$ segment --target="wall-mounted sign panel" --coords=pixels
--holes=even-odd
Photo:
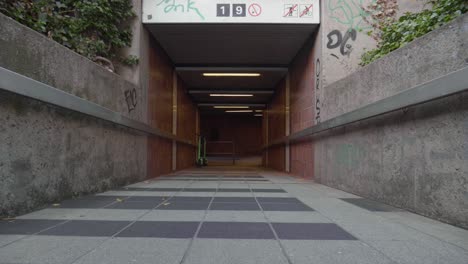
[[[143,0],[143,23],[150,24],[179,23],[241,23],[294,24],[320,24],[319,0]]]

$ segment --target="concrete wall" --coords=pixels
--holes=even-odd
[[[366,51],[376,47],[376,41],[367,34],[368,31],[372,30],[372,26],[365,19],[370,20],[370,16],[362,10],[362,7],[367,8],[370,4],[375,3],[375,0],[325,0],[321,2],[321,28],[320,35],[322,50],[321,64],[322,66],[322,82],[324,86],[332,83],[360,69],[359,65],[361,56]],[[427,0],[397,0],[398,8],[398,17],[406,12],[417,12],[425,8],[430,7]],[[345,37],[348,33],[349,38]]]
[[[146,178],[147,141],[146,137],[113,125],[1,91],[0,96],[0,215],[16,215],[51,202],[82,193],[101,191],[112,187]],[[60,45],[0,14],[0,66],[14,71],[96,103],[142,122],[146,122],[146,95],[143,89],[127,81]],[[127,100],[128,94],[136,94],[136,100]]]
[[[318,182],[366,197],[380,201],[463,227],[468,227],[468,138],[468,94],[464,93],[362,122],[329,132],[315,139],[315,177]],[[443,27],[417,40],[345,78],[324,87],[322,91],[326,104],[322,105],[321,112],[322,120],[326,120],[389,96],[467,66],[468,60],[468,14],[448,25]]]

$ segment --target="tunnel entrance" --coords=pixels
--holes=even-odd
[[[207,138],[207,154],[211,164],[236,164],[263,165],[268,161],[262,150],[262,146],[268,143],[268,129],[280,136],[286,136],[289,132],[289,117],[278,115],[271,111],[271,121],[267,121],[267,109],[274,99],[280,96],[284,102],[283,107],[287,108],[286,99],[288,95],[290,70],[293,62],[305,48],[309,53],[314,47],[310,44],[318,29],[320,18],[318,0],[299,0],[292,4],[287,1],[274,2],[263,0],[253,2],[242,1],[230,3],[223,1],[162,1],[158,2],[147,0],[143,2],[143,22],[162,52],[166,54],[173,68],[175,83],[185,87],[185,91],[198,109],[198,134]],[[285,153],[280,155],[287,165],[289,155],[284,148]],[[281,95],[277,95],[278,87],[286,89]],[[304,71],[301,75],[310,74]]]

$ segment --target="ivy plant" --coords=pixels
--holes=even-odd
[[[41,33],[84,56],[89,58],[94,61],[105,58],[111,61],[119,61],[125,64],[133,65],[138,63],[138,59],[133,56],[127,58],[123,58],[118,55],[120,49],[131,45],[132,35],[129,23],[135,16],[132,10],[131,0],[13,0],[11,1],[0,1],[0,12]]]
[[[431,9],[424,10],[418,13],[407,13],[399,18],[399,19],[390,23],[386,20],[382,21],[378,27],[373,27],[380,29],[377,48],[366,52],[362,55],[360,65],[363,66],[368,64],[403,46],[417,38],[422,36],[431,31],[436,29],[460,16],[468,11],[468,1],[464,0],[433,0],[428,2],[432,5]],[[369,35],[373,35],[375,32],[369,32]]]

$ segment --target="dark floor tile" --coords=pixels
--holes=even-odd
[[[60,223],[66,222],[62,220],[41,220],[19,219],[13,220],[0,220],[0,234],[5,235],[27,235],[36,233],[40,231],[51,227]]]
[[[302,203],[301,201],[296,198],[292,198],[274,197],[259,197],[257,198],[260,204],[267,203]]]
[[[216,192],[217,190],[217,188],[185,188],[184,187],[183,192]]]
[[[357,239],[337,225],[330,223],[272,223],[274,229],[278,235],[279,239],[302,240],[357,240]]]
[[[271,180],[267,180],[253,179],[245,179],[243,180],[251,183],[262,182],[260,183],[268,182]]]
[[[138,202],[159,202],[159,203],[169,199],[171,197],[157,196],[132,196],[125,200],[125,201]]]
[[[262,206],[263,211],[314,211],[313,209],[306,205],[302,203],[261,203],[261,208]]]
[[[205,203],[209,203],[212,199],[212,197],[208,197],[184,196],[175,196],[170,199],[171,202],[194,202]]]
[[[241,193],[247,192],[251,192],[251,190],[249,189],[233,188],[220,188],[219,187],[218,192],[243,192]]]
[[[192,178],[217,178],[220,176],[216,175],[180,175],[177,177]]]
[[[268,182],[269,180],[254,179],[238,178],[239,179],[235,178],[230,178],[228,179],[220,179],[220,181],[239,181],[256,182]]]
[[[286,193],[286,191],[282,189],[252,189],[253,192],[264,193]]]
[[[215,197],[213,201],[213,203],[256,203],[256,201],[254,197]]]
[[[209,207],[209,203],[189,202],[173,202],[169,201],[166,203],[164,203],[157,207],[158,210],[205,210]]]
[[[184,222],[148,221],[138,221],[133,224],[116,236],[119,237],[146,237],[169,238],[192,238],[194,235],[199,225],[199,222]]]
[[[370,211],[381,212],[385,212],[398,211],[398,209],[388,205],[377,202],[363,198],[342,198],[340,199],[344,201]]]
[[[243,211],[260,211],[260,209],[257,203],[250,203],[246,202],[248,203],[212,203],[210,207],[210,210],[227,210],[232,211],[230,210]]]
[[[197,238],[212,238],[235,239],[274,239],[274,235],[267,223],[258,223],[236,222],[204,222],[198,234]]]
[[[125,201],[121,202],[117,202],[112,204],[105,207],[105,209],[126,209],[145,210],[149,210],[154,208],[160,204],[160,202],[142,201]]]
[[[101,221],[79,220],[73,220],[40,233],[39,235],[67,236],[95,236],[99,237],[104,236],[111,236],[115,234],[131,222],[127,221]]]

